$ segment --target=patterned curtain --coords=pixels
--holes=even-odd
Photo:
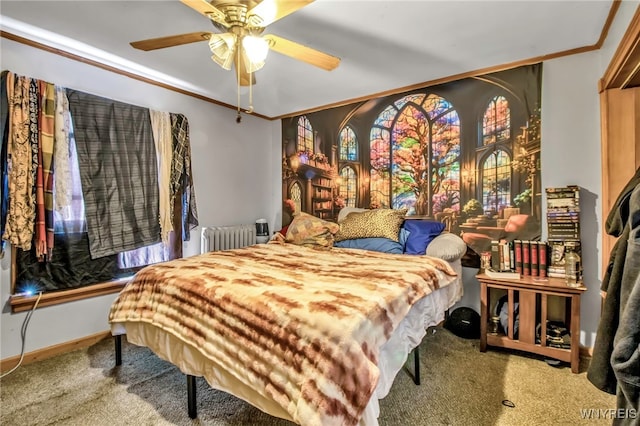
[[[123,103],[74,90],[66,89],[72,117],[77,150],[91,257],[96,258],[153,244],[160,241],[158,173],[149,109]]]
[[[189,137],[189,127],[187,118],[184,115],[171,113],[171,117],[173,140],[173,150],[171,164],[170,191],[171,207],[177,202],[177,198],[181,197],[180,202],[181,208],[180,217],[181,215],[182,238],[185,242],[190,240],[190,230],[194,229],[199,224],[197,214],[196,200],[192,174],[191,161],[191,155]],[[175,214],[172,209],[171,216]]]

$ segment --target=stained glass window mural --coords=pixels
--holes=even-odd
[[[310,122],[306,116],[301,116],[298,120],[297,147],[299,152],[313,152],[313,129]]]
[[[449,209],[460,210],[460,122],[458,114],[449,101],[439,96],[418,93],[405,96],[391,104],[379,114],[372,127],[370,134],[370,171],[371,207],[388,207],[396,209],[408,208],[409,214],[430,215]]]
[[[541,238],[543,190],[540,177],[542,62],[426,87],[415,87],[403,93],[398,92],[282,119],[283,194],[290,194],[292,183],[298,181],[302,211],[335,222],[345,207],[407,209],[407,214],[443,222],[449,232],[460,236],[470,249],[462,260],[465,266],[479,267],[479,254],[490,250],[490,242],[512,215],[520,215],[521,226],[510,232],[510,238],[533,240]],[[318,186],[331,187],[333,202],[330,209],[317,210],[313,201]],[[329,161],[322,169],[304,164],[308,150],[325,156]],[[294,168],[296,158],[302,166]]]
[[[389,208],[390,190],[390,134],[389,130],[378,127],[372,127],[370,135],[370,163],[371,167],[370,172],[370,208]]]
[[[510,118],[510,110],[508,102],[504,96],[495,96],[489,103],[483,118],[483,136],[482,140],[484,145],[508,141],[511,137]]]
[[[290,190],[290,199],[294,202],[295,206],[295,212],[299,212],[303,211],[302,208],[302,190],[300,185],[298,182],[294,182],[291,187]]]
[[[341,161],[357,161],[358,159],[357,141],[355,133],[351,127],[347,126],[340,132],[339,139],[339,157]]]
[[[356,207],[357,187],[357,179],[355,170],[350,166],[346,166],[341,169],[340,174],[341,181],[340,186],[340,190],[339,192],[345,203],[345,206],[352,207]]]
[[[511,157],[503,150],[497,150],[488,155],[482,166],[482,202],[485,212],[498,212],[510,205],[511,193]]]

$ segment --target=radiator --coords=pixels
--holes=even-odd
[[[201,253],[212,251],[228,250],[233,249],[240,248],[256,244],[256,234],[255,223],[248,225],[214,226],[202,228],[201,237]]]

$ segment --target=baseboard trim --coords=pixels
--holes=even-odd
[[[24,365],[43,360],[58,355],[87,347],[88,347],[112,335],[110,331],[104,331],[92,335],[70,341],[40,349],[25,354],[22,363]],[[4,373],[15,367],[18,363],[20,359],[20,355],[15,356],[0,360],[0,372]]]
[[[593,347],[588,347],[580,346],[579,351],[580,357],[585,358],[592,358],[593,354]]]

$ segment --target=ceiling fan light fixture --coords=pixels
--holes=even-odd
[[[249,60],[246,54],[244,54],[244,58],[245,58],[244,62],[246,70],[249,73],[254,73],[264,67],[265,63],[264,61],[260,62],[253,62]]]
[[[242,44],[245,52],[248,58],[252,65],[262,64],[255,69],[256,70],[262,68],[266,59],[269,49],[269,42],[263,38],[256,36],[248,35],[243,37]]]
[[[231,33],[225,33],[221,34],[213,34],[209,40],[209,46],[212,53],[212,60],[226,70],[231,70],[234,60],[234,54],[236,46],[236,35]]]
[[[223,58],[219,57],[215,55],[212,55],[211,58],[212,60],[226,70],[231,70],[233,65],[233,55],[229,55]]]

